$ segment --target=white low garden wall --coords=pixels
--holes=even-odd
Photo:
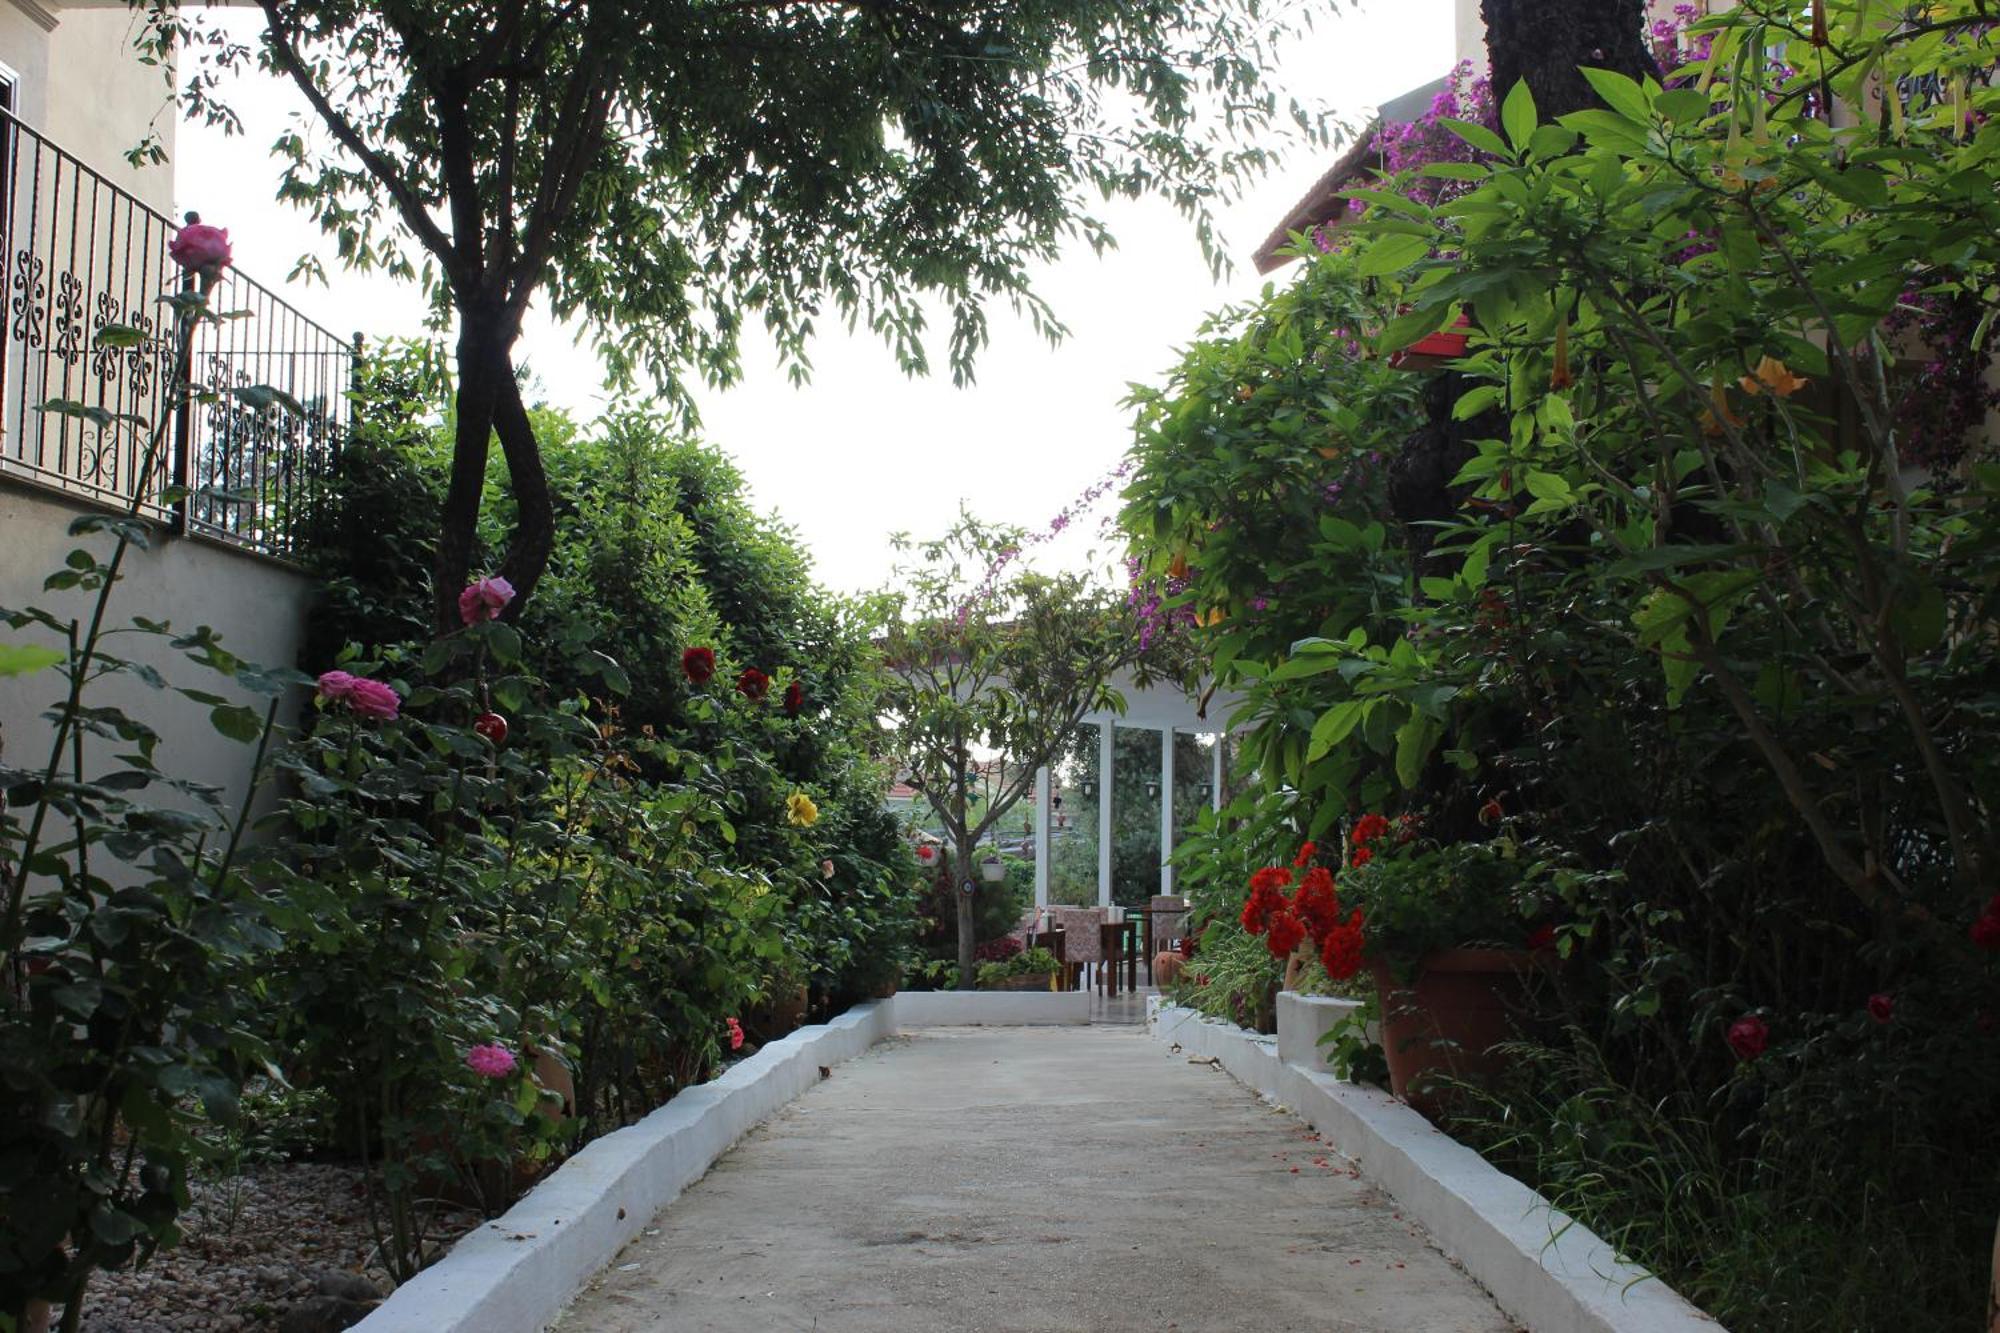
[[[1091,992],[1084,990],[1058,992],[1040,991],[939,991],[898,993],[894,998],[895,1024],[900,1029],[934,1026],[1084,1024],[1090,1022]]]
[[[1155,1038],[1197,1058],[1214,1058],[1239,1081],[1302,1118],[1395,1198],[1403,1211],[1426,1228],[1440,1247],[1486,1287],[1506,1314],[1538,1333],[1717,1333],[1720,1325],[1646,1271],[1621,1260],[1604,1241],[1385,1092],[1332,1077],[1312,1040],[1338,1017],[1339,1001],[1287,1005],[1280,994],[1280,1037],[1262,1036],[1184,1008],[1149,1002],[1148,1028]],[[1298,1062],[1284,1058],[1284,1053],[1308,1053]]]
[[[739,1138],[819,1081],[822,1072],[903,1029],[950,1025],[1068,1024],[1089,1022],[1090,992],[912,992],[856,1006],[827,1024],[801,1028],[728,1069],[713,1081],[682,1092],[641,1121],[591,1142],[500,1218],[482,1225],[459,1241],[445,1258],[404,1284],[355,1328],[371,1333],[540,1333],[576,1292]]]

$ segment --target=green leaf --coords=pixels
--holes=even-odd
[[[1491,175],[1491,169],[1485,164],[1457,162],[1436,162],[1419,167],[1416,174],[1426,177],[1466,181],[1483,180]]]
[[[1525,79],[1519,79],[1507,93],[1501,106],[1501,122],[1508,139],[1517,150],[1525,149],[1538,123],[1538,115],[1532,94]]]
[[[1453,421],[1467,421],[1499,405],[1504,398],[1504,386],[1490,384],[1476,385],[1461,396],[1453,406]]]
[[[21,644],[0,642],[0,677],[7,677],[27,675],[65,661],[67,656],[65,652],[39,644]]]
[[[1489,128],[1475,123],[1444,116],[1436,122],[1474,148],[1500,158],[1511,159],[1513,155],[1503,140]]]
[[[1365,717],[1373,701],[1363,700],[1347,700],[1333,706],[1320,716],[1313,729],[1307,754],[1308,763],[1315,760],[1343,741]]]
[[[210,713],[210,721],[216,731],[229,738],[241,742],[255,742],[262,733],[264,724],[263,718],[251,708],[241,705],[226,705],[213,708]]]
[[[1652,111],[1651,105],[1643,88],[1629,76],[1606,69],[1583,67],[1580,72],[1609,107],[1621,116],[1642,126],[1650,122]]]
[[[283,409],[294,415],[303,416],[305,412],[301,404],[290,394],[273,386],[261,384],[231,388],[230,394],[256,411],[266,411],[275,407]]]
[[[1356,270],[1360,276],[1380,276],[1403,270],[1426,256],[1432,247],[1430,236],[1390,235],[1372,239],[1361,249]]]
[[[1420,713],[1414,713],[1396,732],[1395,766],[1398,780],[1405,789],[1414,788],[1421,776],[1423,767],[1442,730],[1438,723]]]
[[[101,348],[116,349],[127,349],[143,346],[150,340],[146,330],[130,325],[109,323],[99,327],[94,336],[95,345]]]

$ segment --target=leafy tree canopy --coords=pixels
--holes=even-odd
[[[731,0],[681,4],[634,0],[260,0],[266,26],[256,47],[221,39],[173,0],[129,0],[147,14],[144,42],[157,54],[195,53],[199,68],[182,84],[190,113],[235,127],[215,72],[254,65],[292,81],[310,103],[324,135],[289,128],[274,145],[285,166],[280,194],[309,210],[349,264],[419,276],[440,307],[459,315],[459,432],[436,581],[441,620],[464,575],[489,436],[498,432],[522,507],[506,570],[525,597],[548,557],[551,511],[533,432],[508,370],[524,312],[536,294],[592,332],[616,381],[645,372],[685,409],[690,375],[720,384],[737,378],[742,328],[759,317],[796,376],[807,372],[806,342],[826,318],[878,333],[909,372],[928,369],[926,299],[944,302],[951,370],[963,380],[987,334],[989,304],[1003,300],[1053,339],[1062,329],[1029,278],[1072,235],[1103,248],[1112,238],[1092,208],[1110,197],[1164,193],[1210,241],[1211,208],[1235,184],[1263,169],[1283,136],[1318,132],[1318,119],[1261,86],[1260,73],[1285,25],[1267,20],[1256,0],[980,0],[942,5]]]

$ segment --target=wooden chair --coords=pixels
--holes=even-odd
[[[1185,933],[1190,913],[1186,898],[1174,895],[1155,895],[1149,899],[1144,952],[1147,962],[1149,983],[1153,983],[1153,960],[1157,954],[1172,947]]]
[[[1073,988],[1080,986],[1084,972],[1095,965],[1101,969],[1104,960],[1101,926],[1105,918],[1104,909],[1069,906],[1052,906],[1047,909],[1050,917],[1065,936],[1066,951],[1064,957]]]

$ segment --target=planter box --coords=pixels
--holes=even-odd
[[[982,985],[979,989],[990,992],[997,991],[1011,992],[1048,991],[1053,989],[1053,973],[1044,972],[1007,977],[988,985]]]
[[[1397,369],[1420,370],[1441,368],[1466,355],[1469,344],[1469,335],[1462,331],[1471,328],[1470,320],[1462,314],[1450,328],[1423,337],[1390,357],[1389,366]]]
[[[1278,1054],[1282,1061],[1316,1071],[1329,1072],[1326,1047],[1320,1044],[1321,1037],[1345,1021],[1363,1006],[1360,1001],[1336,997],[1302,995],[1285,990],[1279,994],[1277,1001]]]

